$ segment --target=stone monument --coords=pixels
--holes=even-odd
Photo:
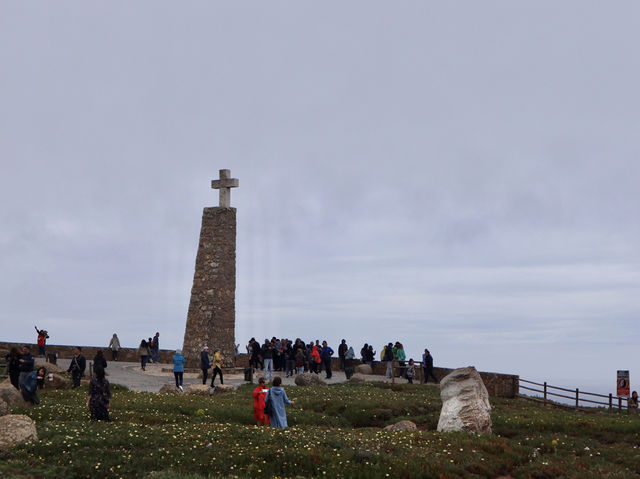
[[[233,366],[235,347],[235,297],[236,275],[236,209],[230,206],[230,189],[239,186],[238,180],[230,178],[230,171],[223,168],[220,172],[220,179],[212,181],[211,187],[219,190],[219,206],[204,208],[193,282],[183,345],[183,353],[189,367],[199,367],[200,353],[205,345],[209,345],[211,357],[215,348],[220,348],[225,359],[224,366]]]

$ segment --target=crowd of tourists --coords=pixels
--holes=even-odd
[[[273,337],[261,343],[252,337],[246,347],[250,368],[262,370],[263,378],[272,380],[274,372],[283,372],[288,377],[305,372],[319,374],[324,370],[327,379],[332,378],[332,359],[335,351],[324,341],[315,340],[307,343],[299,338],[294,341],[286,338],[282,339]],[[414,358],[409,358],[408,363],[404,347],[401,342],[396,340],[395,344],[390,342],[382,348],[379,361],[386,363],[386,377],[390,379],[393,375],[393,366],[396,361],[400,369],[400,376],[405,378],[412,384],[416,373],[416,364]],[[344,371],[348,377],[353,371],[353,361],[357,358],[353,347],[348,345],[344,338],[337,349],[340,370]],[[433,358],[428,349],[425,349],[422,358],[423,377],[425,383],[430,379],[437,383],[437,379],[433,373]],[[365,343],[360,350],[359,358],[361,362],[373,367],[376,360],[376,352],[371,344]]]

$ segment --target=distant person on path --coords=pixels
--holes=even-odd
[[[152,340],[152,347],[151,345],[152,350],[151,355],[152,353],[152,358],[154,363],[158,363],[159,359],[159,332],[157,332]]]
[[[211,387],[214,387],[214,382],[218,373],[220,376],[220,384],[224,384],[223,379],[222,366],[224,358],[221,352],[220,348],[215,348],[214,352],[213,365],[213,369]]]
[[[406,354],[404,350],[403,345],[398,341],[394,350],[394,359],[398,360],[400,369],[399,368],[399,373],[400,377],[405,377],[405,368]]]
[[[269,417],[264,414],[265,403],[265,399],[269,390],[270,389],[266,388],[265,379],[261,377],[258,381],[258,386],[254,389],[253,393],[254,403],[254,417],[258,425],[269,425]]]
[[[75,350],[75,354],[71,361],[70,365],[67,371],[69,373],[71,373],[73,381],[73,388],[76,388],[80,386],[81,379],[84,375],[86,367],[86,358],[82,354],[81,347],[76,346]]]
[[[409,383],[413,385],[413,379],[415,375],[415,364],[413,359],[411,358],[409,361],[405,376]]]
[[[637,391],[633,391],[631,397],[628,398],[628,411],[631,413],[636,413],[638,412],[639,400]]]
[[[393,362],[394,358],[393,351],[393,343],[389,343],[385,348],[384,346],[382,353],[381,352],[382,357],[382,361],[386,362],[386,378],[390,380],[393,376]]]
[[[345,339],[342,339],[340,344],[338,348],[338,354],[340,362],[340,370],[344,371],[345,369],[345,355],[348,349],[348,346]]]
[[[331,359],[334,352],[332,348],[328,346],[326,339],[322,344],[323,346],[321,352],[321,357],[324,364],[325,369],[326,373],[326,378],[329,379],[332,377],[331,364]]]
[[[142,339],[138,350],[138,353],[140,357],[141,363],[141,368],[144,372],[146,369],[147,360],[150,354],[148,344],[144,339]]]
[[[437,385],[438,380],[433,373],[433,358],[430,353],[428,349],[425,349],[422,357],[423,361],[424,383],[428,382],[429,377],[433,378],[434,381]]]
[[[290,401],[287,396],[285,390],[281,387],[282,381],[280,377],[276,376],[273,380],[273,386],[266,395],[272,403],[273,414],[269,417],[271,428],[287,428],[288,426],[285,405],[294,405],[294,401]]]
[[[48,332],[45,330],[39,330],[36,325],[35,327],[35,331],[36,330],[38,334],[37,339],[37,343],[39,351],[38,354],[40,356],[46,357],[46,341],[49,337]]]
[[[203,385],[207,383],[208,374],[208,370],[211,366],[209,354],[209,347],[205,345],[201,352],[200,359],[200,368],[202,371],[202,383]]]
[[[104,359],[103,351],[98,349],[94,358],[93,361],[94,370],[98,368],[106,369],[107,367],[107,362],[105,358]]]
[[[321,354],[321,347],[317,344],[312,346],[310,368],[311,366],[311,372],[319,374],[321,370],[321,361],[322,363]]]
[[[177,349],[173,357],[173,369],[176,385],[177,388],[183,391],[183,381],[184,367],[185,359],[180,349]]]
[[[19,390],[20,360],[21,354],[17,347],[12,347],[9,353],[5,357],[7,364],[7,370],[11,384],[17,389]]]
[[[43,381],[46,374],[46,370],[44,367],[40,367],[37,371],[33,371],[28,374],[25,378],[20,387],[23,399],[26,401],[36,405],[40,403],[40,399],[37,395],[37,391],[38,381]]]
[[[118,353],[119,350],[121,346],[120,347],[120,342],[118,337],[116,333],[114,333],[110,341],[109,346],[108,346],[111,351],[112,355],[112,360],[117,361]]]
[[[369,356],[368,354],[369,361],[367,364],[373,368],[373,365],[375,357],[376,351],[373,350],[373,346],[371,345],[369,345]]]
[[[109,382],[105,378],[105,370],[100,367],[96,368],[94,377],[90,381],[87,402],[87,406],[90,411],[91,421],[97,421],[102,420],[110,422],[109,413],[111,394]]]
[[[264,370],[263,372],[263,376],[266,380],[267,376],[267,371],[269,374],[269,379],[271,382],[273,375],[273,365],[274,351],[274,347],[273,343],[266,339],[262,349],[261,353],[262,357]]]
[[[34,367],[34,359],[31,353],[30,347],[25,345],[22,349],[22,353],[19,359],[19,377],[18,381],[20,386],[25,379],[33,371]]]

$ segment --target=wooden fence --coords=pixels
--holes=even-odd
[[[582,391],[578,388],[574,389],[570,389],[549,385],[547,382],[541,383],[530,381],[520,378],[520,382],[519,389],[531,392],[526,394],[518,394],[527,398],[541,401],[545,404],[563,405],[552,399],[559,398],[571,400],[572,407],[577,410],[581,409],[580,403],[588,403],[590,407],[608,407],[609,411],[615,408],[619,410],[628,409],[628,398],[625,397],[615,396],[611,393],[607,395]],[[540,393],[542,397],[533,396],[529,393]]]

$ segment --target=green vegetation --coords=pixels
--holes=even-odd
[[[599,411],[587,414],[547,408],[529,401],[492,398],[494,434],[485,436],[463,433],[442,434],[435,431],[441,404],[438,389],[421,385],[394,385],[366,383],[311,388],[287,387],[289,397],[296,400],[296,405],[288,410],[290,429],[276,430],[254,426],[250,385],[243,386],[236,393],[214,397],[159,395],[132,392],[115,386],[112,407],[112,423],[91,423],[85,408],[86,391],[53,391],[43,393],[41,407],[17,411],[36,419],[40,440],[0,453],[0,477],[36,478],[41,477],[143,477],[165,479],[200,479],[208,477],[347,477],[372,479],[380,477],[420,478],[493,478],[504,475],[520,478],[636,478],[640,472],[640,417]],[[380,428],[402,419],[414,420],[420,430],[416,432],[387,432]]]

